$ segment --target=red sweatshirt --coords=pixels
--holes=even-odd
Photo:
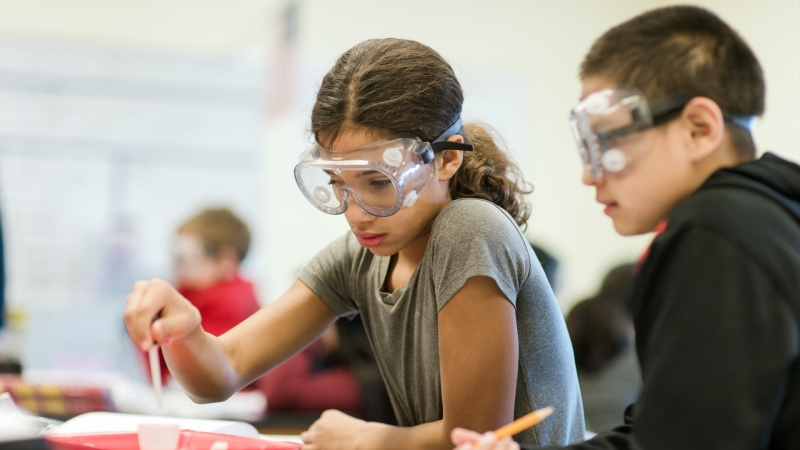
[[[232,280],[221,282],[211,287],[202,289],[179,289],[179,293],[189,300],[200,311],[203,330],[215,336],[220,336],[256,312],[260,307],[256,299],[252,283],[238,277]]]

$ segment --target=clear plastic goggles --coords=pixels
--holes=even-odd
[[[370,214],[383,217],[392,215],[404,206],[412,206],[434,178],[435,174],[434,157],[435,153],[442,150],[473,150],[471,145],[445,141],[446,137],[456,133],[462,127],[459,119],[453,126],[432,144],[410,134],[399,135],[372,143],[366,146],[350,151],[332,151],[316,144],[302,153],[300,163],[294,168],[295,179],[303,194],[316,207],[327,214],[341,214],[347,210],[350,201],[354,201],[361,209]]]
[[[641,133],[650,128],[667,122],[677,117],[686,105],[694,96],[688,92],[677,92],[649,102],[642,93],[634,88],[601,90],[588,96],[572,109],[569,119],[574,139],[584,166],[588,167],[593,177],[600,177],[606,174],[619,174],[634,167],[648,156],[653,149],[655,136],[653,133]],[[754,116],[735,116],[723,111],[723,117],[726,122],[752,131]]]

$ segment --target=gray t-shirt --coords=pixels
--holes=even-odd
[[[564,321],[541,267],[521,231],[507,212],[490,202],[474,199],[462,199],[451,202],[436,219],[424,256],[407,284],[390,293],[383,291],[391,257],[379,257],[359,245],[354,235],[349,232],[329,245],[305,266],[298,277],[337,314],[344,316],[361,315],[400,426],[413,426],[442,419],[443,413],[440,373],[437,314],[470,277],[490,276],[515,307],[519,342],[519,366],[514,415],[518,418],[536,409],[553,406],[554,414],[538,425],[515,436],[519,442],[538,445],[563,445],[584,440],[584,423],[581,399],[572,349]]]

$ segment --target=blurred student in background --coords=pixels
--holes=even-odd
[[[240,266],[249,251],[251,236],[248,226],[228,208],[205,209],[179,226],[174,246],[174,277],[177,290],[198,309],[202,318],[203,329],[216,336],[221,335],[257,311],[260,307],[256,299],[253,284],[240,276]]]
[[[316,342],[257,381],[256,386],[267,396],[269,412],[321,412],[327,409],[339,409],[370,420],[392,423],[392,417],[388,398],[360,321],[356,320],[352,323],[341,323],[331,328]],[[180,226],[175,239],[174,260],[174,276],[177,290],[199,310],[203,329],[214,336],[220,336],[260,309],[253,284],[240,275],[240,266],[249,251],[251,236],[248,226],[228,208],[203,210]],[[167,369],[162,357],[162,369]]]
[[[602,432],[623,424],[623,414],[627,406],[635,402],[641,389],[641,375],[635,353],[633,323],[626,301],[631,289],[635,271],[635,264],[625,264],[613,268],[606,276],[599,293],[576,304],[569,313],[566,320],[573,347],[584,406],[584,411],[587,429],[596,432]]]
[[[335,409],[343,411],[367,421],[393,424],[397,424],[387,392],[360,316],[351,319],[342,318],[324,332],[319,339],[294,357],[262,376],[256,384],[268,399],[268,413],[298,412],[319,413],[329,409]]]

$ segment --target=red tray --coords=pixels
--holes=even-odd
[[[182,430],[177,449],[182,450],[209,450],[214,442],[223,441],[228,442],[228,450],[299,450],[302,446],[296,443],[280,442],[230,435]],[[104,450],[139,450],[138,437],[136,433],[99,433],[95,434],[67,435],[48,435],[44,437],[50,443],[52,450],[81,450],[85,449]]]

